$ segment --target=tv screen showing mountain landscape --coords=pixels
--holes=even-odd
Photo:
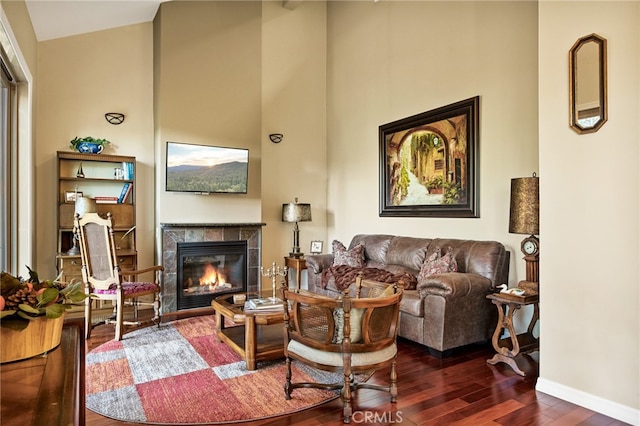
[[[246,149],[210,146],[172,142],[167,142],[166,191],[217,193],[246,193],[248,177],[248,150]]]

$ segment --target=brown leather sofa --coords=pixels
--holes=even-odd
[[[360,243],[364,246],[365,267],[388,271],[399,276],[407,272],[417,277],[425,258],[439,247],[443,254],[451,247],[458,266],[458,271],[428,276],[417,283],[415,289],[405,290],[400,309],[400,323],[398,335],[426,346],[432,354],[439,356],[447,355],[455,348],[475,343],[488,341],[494,332],[497,319],[497,310],[485,296],[501,285],[508,282],[509,262],[510,254],[501,243],[494,241],[419,238],[376,234],[361,234],[353,237],[349,249]],[[336,294],[339,290],[334,281],[326,272],[333,264],[333,254],[306,256],[309,290],[326,294]]]

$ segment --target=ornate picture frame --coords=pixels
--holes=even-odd
[[[475,218],[479,217],[478,183],[479,179],[478,145],[479,141],[479,95],[459,102],[379,126],[379,145],[380,205],[379,216],[384,217],[453,217]]]

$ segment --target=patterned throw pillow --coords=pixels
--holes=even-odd
[[[362,338],[361,321],[365,310],[361,308],[352,308],[350,311],[350,336],[351,343],[358,343]],[[341,344],[344,336],[344,312],[342,308],[338,308],[333,311],[334,325],[335,329],[334,336],[332,343],[336,343]]]
[[[448,272],[456,272],[458,271],[458,267],[457,262],[453,253],[453,248],[449,247],[446,254],[442,257],[446,263],[447,261],[449,265]]]
[[[364,254],[364,245],[358,244],[349,250],[347,250],[343,243],[337,240],[332,241],[333,257],[333,266],[344,265],[355,267],[365,267]]]
[[[436,247],[436,249],[424,262],[418,276],[418,282],[425,278],[432,275],[450,272],[457,272],[457,263],[453,254],[453,248],[449,247],[445,255],[441,255],[441,251],[440,247]]]

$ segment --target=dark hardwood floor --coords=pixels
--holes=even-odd
[[[353,424],[452,425],[556,425],[563,426],[582,425],[586,426],[625,425],[624,423],[562,400],[534,391],[538,372],[535,352],[532,357],[524,356],[519,362],[520,367],[527,373],[527,377],[520,377],[504,364],[490,366],[485,361],[493,355],[491,345],[468,348],[443,359],[428,355],[425,347],[403,339],[399,339],[398,372],[399,395],[397,404],[390,404],[388,394],[364,389],[359,390],[355,396]],[[240,423],[244,425],[342,425],[342,406],[340,400],[336,399],[319,407],[295,414],[262,421]],[[102,325],[94,328],[91,337],[86,343],[87,352],[113,338],[114,327]],[[115,421],[86,410],[86,424],[94,426],[132,426],[140,424]],[[165,322],[182,317],[207,313],[211,310],[190,310],[169,317],[165,315]],[[388,370],[380,370],[369,380],[375,382],[388,382]]]

